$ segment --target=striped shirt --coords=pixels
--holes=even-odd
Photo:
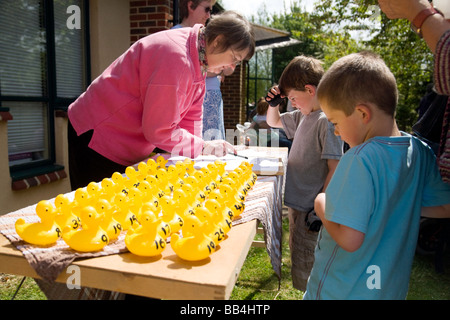
[[[450,30],[448,30],[440,39],[436,47],[434,81],[436,89],[439,94],[450,96]],[[450,183],[450,108],[450,99],[449,97],[444,116],[442,132],[438,160],[438,164],[443,181]]]

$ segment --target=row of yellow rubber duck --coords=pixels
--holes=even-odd
[[[73,200],[62,194],[57,196],[53,202],[46,200],[40,201],[35,208],[40,221],[35,223],[28,223],[21,219],[16,220],[15,228],[18,235],[26,242],[40,246],[52,246],[61,237],[69,247],[80,252],[92,252],[102,250],[104,246],[116,240],[122,232],[126,232],[124,240],[128,250],[136,255],[150,257],[160,255],[169,241],[175,253],[184,260],[193,261],[203,260],[213,253],[219,243],[225,239],[234,219],[242,213],[246,196],[255,183],[257,178],[248,162],[244,162],[233,171],[225,171],[225,163],[219,160],[200,169],[194,169],[194,160],[188,159],[166,167],[167,161],[160,155],[156,161],[152,159],[139,163],[137,167],[127,167],[124,175],[117,172],[98,183],[93,181],[86,188],[80,188],[75,191]]]

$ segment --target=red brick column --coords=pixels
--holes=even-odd
[[[133,43],[141,38],[153,33],[172,28],[173,12],[173,0],[130,0],[130,37],[131,43]]]
[[[233,74],[225,78],[225,80],[221,87],[222,97],[223,95],[224,111],[224,119],[225,129],[236,129],[236,124],[240,123],[243,124],[246,120],[246,110],[245,106],[246,100],[246,66],[238,66]]]

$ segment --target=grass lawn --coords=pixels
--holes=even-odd
[[[301,300],[304,293],[293,288],[290,275],[290,255],[288,243],[288,222],[286,217],[283,223],[282,266],[282,278],[280,284],[272,268],[268,255],[265,248],[251,248],[230,298],[232,300]],[[413,266],[407,300],[450,300],[450,251],[448,247],[445,253],[444,274],[435,273],[433,255],[416,255]],[[0,273],[0,300],[10,300],[23,277],[14,276]],[[27,278],[16,296],[16,300],[45,300],[46,298],[31,278]],[[262,235],[256,235],[261,239]]]
[[[251,248],[231,296],[230,299],[235,300],[250,300],[254,299],[267,300],[295,300],[302,299],[303,292],[293,288],[290,275],[290,253],[288,243],[288,221],[286,217],[283,222],[282,266],[282,277],[279,291],[278,289],[278,279],[272,270],[269,257],[264,248]],[[450,247],[445,251],[444,264],[445,272],[442,274],[435,272],[434,255],[416,255],[413,263],[409,289],[407,300],[450,300]]]

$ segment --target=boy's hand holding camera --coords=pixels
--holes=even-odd
[[[265,98],[271,107],[275,107],[279,105],[282,101],[284,97],[285,96],[282,96],[278,86],[273,86]]]

